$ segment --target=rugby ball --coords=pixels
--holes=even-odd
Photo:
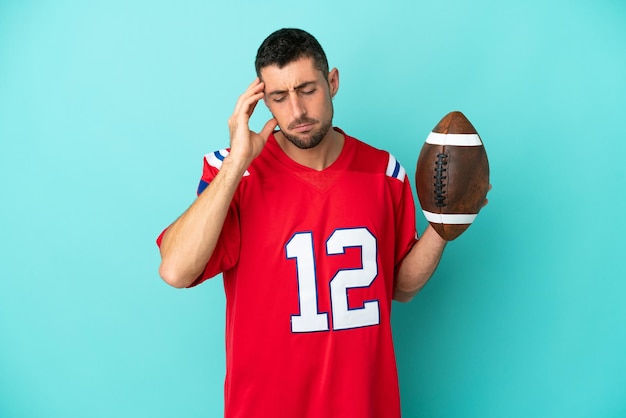
[[[439,122],[428,136],[420,151],[415,174],[415,181],[418,198],[425,217],[439,235],[447,241],[454,240],[470,226],[484,204],[489,187],[489,165],[484,145],[475,128],[460,111],[452,111]]]

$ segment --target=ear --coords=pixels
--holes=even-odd
[[[329,73],[328,76],[328,80],[330,91],[331,98],[332,98],[337,94],[339,87],[339,72],[337,68],[333,68]]]

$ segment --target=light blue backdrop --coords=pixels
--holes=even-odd
[[[185,292],[168,287],[158,277],[157,233],[192,203],[204,153],[229,145],[226,121],[238,96],[254,77],[253,61],[257,46],[268,33],[283,26],[302,27],[317,36],[342,78],[336,105],[336,124],[355,136],[396,154],[412,178],[419,149],[426,135],[447,111],[462,110],[476,126],[486,144],[492,172],[490,203],[468,231],[449,246],[434,278],[409,305],[394,304],[394,324],[404,413],[408,417],[626,417],[626,220],[626,167],[626,6],[622,0],[426,1],[209,2],[1,0],[0,9],[0,416],[25,418],[140,417],[218,417],[222,412],[224,300],[220,278]],[[269,114],[261,107],[252,122],[258,130]],[[427,225],[418,212],[420,232]]]

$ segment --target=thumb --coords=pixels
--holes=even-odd
[[[277,125],[278,124],[276,119],[272,118],[267,122],[259,134],[265,140],[267,140],[269,136]]]

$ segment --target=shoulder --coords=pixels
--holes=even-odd
[[[347,141],[353,141],[355,149],[355,155],[354,162],[360,169],[381,174],[384,173],[387,177],[404,182],[406,175],[406,171],[400,162],[388,151],[377,148],[349,135],[345,134]]]

